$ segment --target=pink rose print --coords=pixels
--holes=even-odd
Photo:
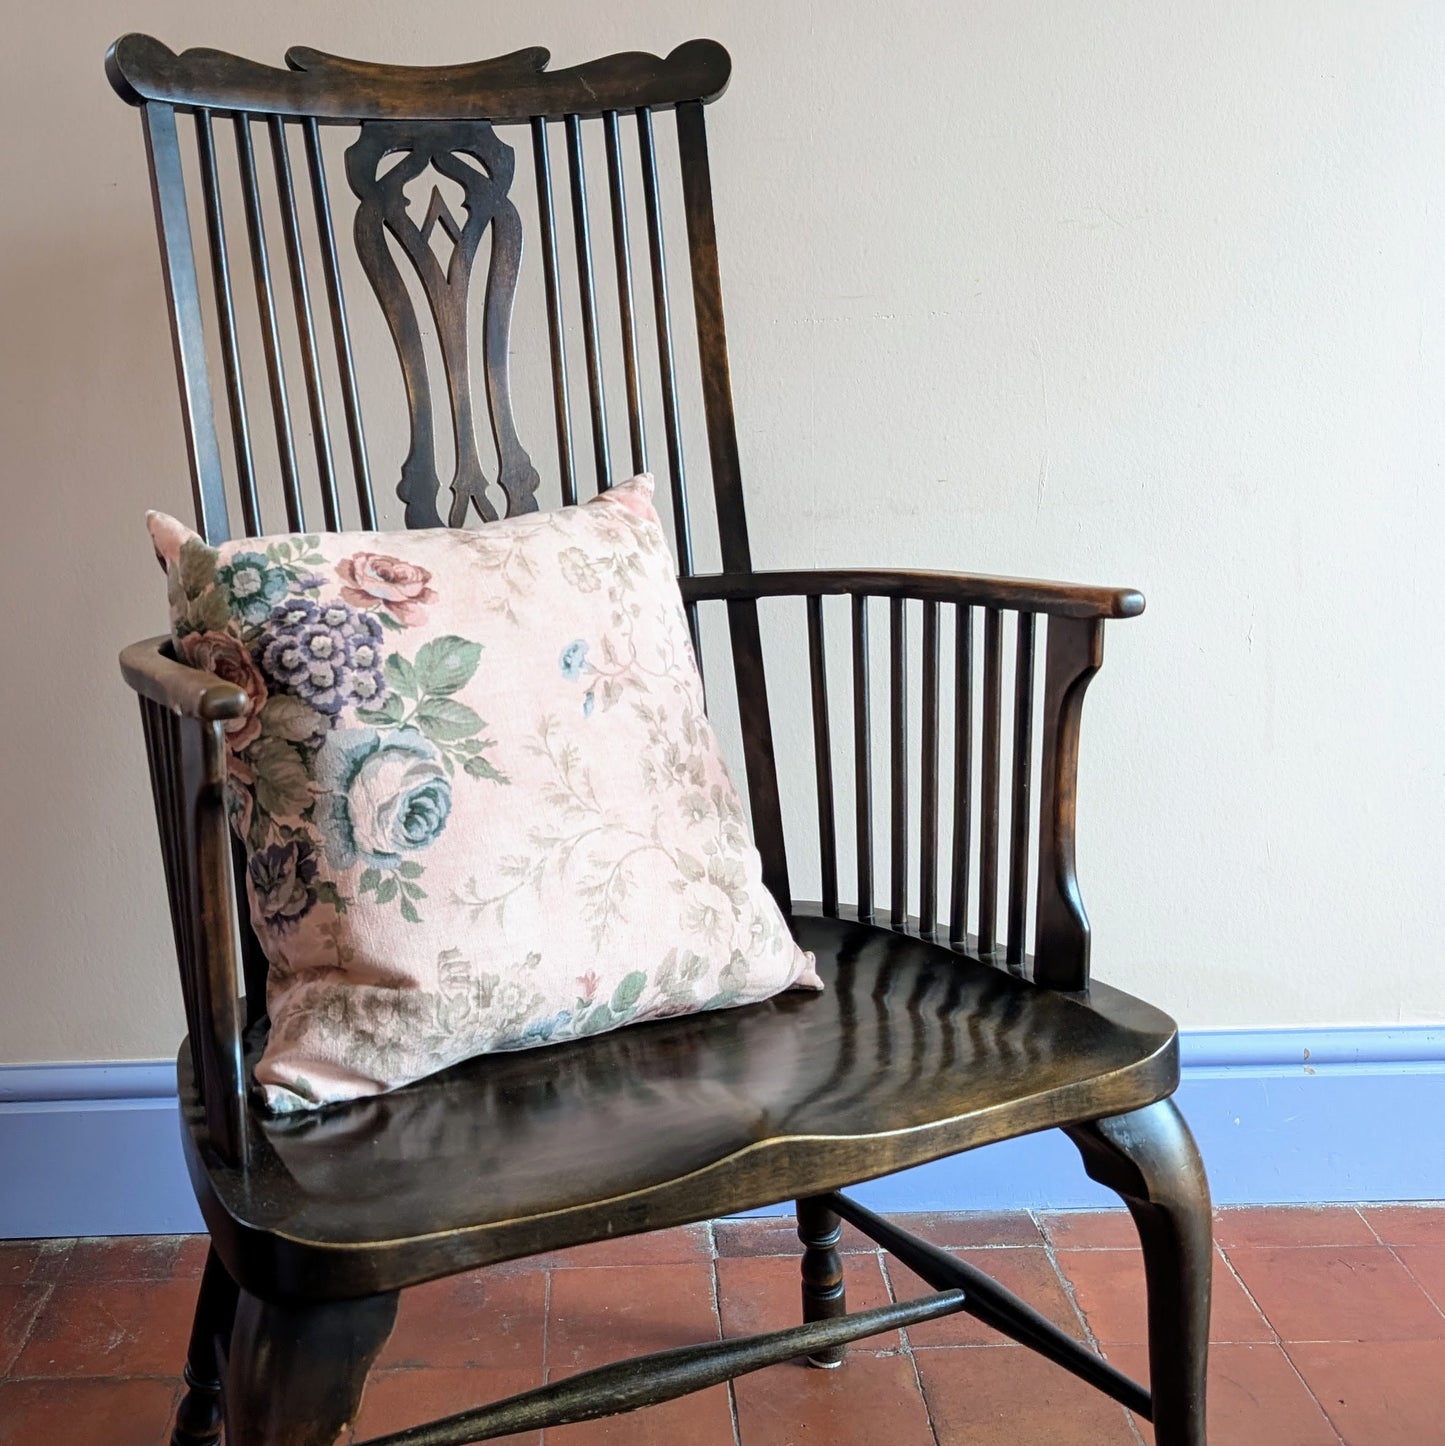
[[[337,572],[343,584],[342,596],[346,602],[357,608],[383,608],[404,626],[415,626],[425,621],[426,615],[422,605],[436,601],[437,594],[428,585],[433,575],[427,569],[388,555],[359,552],[337,564]]]
[[[229,749],[234,753],[243,750],[259,736],[261,731],[260,713],[269,696],[265,679],[246,648],[231,635],[213,632],[200,634],[192,633],[181,640],[180,649],[185,661],[193,667],[212,673],[242,688],[250,697],[250,709],[244,717],[227,721],[224,725]]]
[[[595,970],[589,970],[583,975],[578,977],[577,982],[582,990],[583,998],[590,1003],[595,997],[600,981],[598,974]]]

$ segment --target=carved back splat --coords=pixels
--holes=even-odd
[[[515,154],[486,121],[439,122],[422,125],[368,120],[346,153],[346,179],[360,203],[354,223],[358,253],[387,319],[405,379],[410,415],[410,445],[398,489],[408,527],[441,525],[436,500],[441,481],[437,468],[431,383],[418,320],[385,234],[389,232],[415,267],[436,324],[454,429],[456,458],[448,525],[461,526],[470,502],[488,522],[499,515],[488,498],[476,437],[470,374],[468,312],[473,268],[482,238],[491,227],[491,250],[483,312],[483,360],[491,425],[499,462],[497,482],[506,497],[508,515],[535,510],[539,475],[519,440],[512,415],[508,367],[508,335],[522,251],[521,219],[508,194],[515,172]],[[465,223],[459,223],[435,185],[420,226],[409,211],[406,187],[431,167],[463,188]],[[437,226],[451,239],[452,249],[445,271],[431,243]],[[382,161],[399,151],[404,158],[385,170]]]

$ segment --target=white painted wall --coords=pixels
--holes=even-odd
[[[1138,584],[1151,600],[1144,619],[1114,627],[1086,715],[1080,858],[1101,975],[1168,1005],[1189,1026],[1445,1020],[1438,953],[1445,930],[1445,706],[1437,584],[1445,529],[1445,8],[1428,0],[968,0],[960,5],[640,0],[400,7],[388,0],[201,6],[176,0],[12,6],[0,73],[7,144],[0,151],[0,489],[3,493],[3,828],[0,839],[0,1062],[164,1056],[182,1028],[136,716],[113,663],[119,644],[164,626],[163,593],[143,545],[143,508],[187,509],[187,484],[138,126],[101,76],[103,48],[124,27],[277,59],[288,42],[421,64],[550,44],[559,63],[714,34],[733,51],[736,78],[712,125],[727,297],[756,550],[763,565],[874,561]]]

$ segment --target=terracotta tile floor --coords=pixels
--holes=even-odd
[[[1210,1442],[1215,1446],[1445,1446],[1445,1206],[1230,1210],[1218,1214]],[[734,1221],[602,1245],[428,1285],[405,1294],[396,1330],[372,1374],[355,1439],[401,1428],[615,1358],[718,1336],[781,1328],[797,1320],[797,1244],[786,1221]],[[788,1364],[628,1417],[548,1431],[547,1446],[1030,1446],[1096,1446],[1152,1442],[1149,1427],[1055,1368],[961,1316],[855,1345],[843,1371],[823,1373]],[[171,1238],[0,1243],[0,1446],[164,1446],[205,1241]],[[985,1268],[1051,1318],[1138,1376],[1145,1374],[1142,1275],[1128,1217],[1112,1214],[912,1216],[910,1228]],[[849,1231],[843,1239],[851,1304],[865,1308],[922,1291],[921,1282]]]

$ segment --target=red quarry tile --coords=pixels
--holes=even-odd
[[[1427,1446],[1442,1440],[1441,1380],[1445,1380],[1445,1342],[1366,1342],[1289,1344],[1286,1349],[1347,1446]]]
[[[71,1247],[71,1240],[56,1240],[34,1240],[0,1241],[0,1286],[54,1281]]]
[[[1139,1249],[1139,1237],[1131,1216],[1122,1208],[1117,1210],[1064,1212],[1040,1215],[1039,1220],[1050,1243],[1059,1249]]]
[[[1208,1395],[1208,1433],[1211,1446],[1338,1446],[1338,1437],[1280,1347],[1272,1344],[1223,1344],[1210,1347]],[[1148,1383],[1148,1360],[1145,1346],[1109,1347],[1107,1354],[1112,1362],[1141,1383]],[[1135,1423],[1148,1446],[1155,1442],[1153,1428],[1140,1417]]]
[[[196,1294],[193,1281],[143,1281],[80,1285],[63,1283],[54,1287],[27,1342],[11,1368],[11,1377],[38,1376],[50,1377],[158,1375],[173,1380],[179,1376],[185,1357]]]
[[[1394,1252],[1417,1282],[1426,1292],[1438,1307],[1445,1311],[1445,1244],[1440,1245],[1398,1246]]]
[[[935,1440],[910,1358],[903,1354],[880,1355],[852,1352],[839,1370],[816,1370],[790,1363],[736,1379],[734,1384],[741,1446],[885,1446],[934,1446]],[[940,1435],[939,1440],[964,1439]]]
[[[1236,1247],[1261,1247],[1367,1245],[1376,1243],[1374,1233],[1352,1206],[1311,1207],[1225,1209],[1216,1213],[1214,1223],[1215,1242],[1227,1251]]]
[[[63,1443],[67,1446],[157,1446],[170,1435],[167,1428],[178,1389],[172,1381],[91,1379],[70,1381],[38,1380],[0,1382],[0,1446],[38,1446]]]
[[[401,1366],[445,1370],[467,1368],[506,1369],[533,1372],[540,1381],[544,1359],[547,1277],[541,1270],[527,1275],[490,1272],[485,1269],[403,1290],[395,1328],[378,1361],[378,1370]]]
[[[163,1280],[175,1278],[183,1246],[194,1237],[166,1236],[86,1238],[75,1240],[60,1271],[59,1279],[67,1283],[95,1283],[129,1281]]]
[[[173,1266],[173,1278],[198,1279],[204,1267],[210,1244],[209,1236],[205,1235],[179,1236],[180,1244]]]
[[[1043,1243],[1044,1237],[1039,1227],[1028,1212],[1003,1212],[904,1214],[889,1217],[899,1226],[927,1241],[951,1249],[980,1249],[996,1247],[1037,1246]]]
[[[0,1284],[0,1376],[7,1373],[32,1333],[37,1319],[50,1296],[52,1287],[44,1284]]]
[[[541,1383],[540,1371],[534,1374],[525,1370],[458,1369],[378,1370],[368,1381],[354,1429],[354,1439],[359,1440],[398,1431],[529,1390]],[[495,1438],[500,1442],[523,1446],[541,1446],[542,1432],[530,1432]]]
[[[1058,1265],[1074,1288],[1075,1299],[1097,1341],[1114,1344],[1141,1343],[1147,1341],[1147,1309],[1143,1261],[1140,1251],[1062,1250],[1057,1252]],[[1214,1259],[1211,1340],[1234,1342],[1273,1341],[1271,1330],[1217,1251]]]
[[[514,1263],[507,1268],[523,1267],[556,1269],[670,1264],[711,1259],[711,1250],[707,1227],[699,1225],[596,1242],[564,1251],[545,1254]]]
[[[547,1446],[622,1446],[734,1446],[732,1409],[726,1386],[719,1387],[619,1416],[550,1429],[546,1433]]]
[[[725,1258],[717,1262],[720,1309],[724,1335],[735,1336],[780,1330],[802,1324],[800,1271],[796,1261],[779,1257]],[[889,1304],[891,1299],[877,1255],[850,1255],[843,1258],[849,1311],[877,1308]],[[870,1351],[899,1348],[900,1341],[896,1330],[858,1342],[850,1349]]]
[[[552,1275],[549,1320],[548,1365],[553,1378],[626,1357],[716,1339],[719,1327],[713,1304],[713,1270],[708,1262],[565,1270]]]
[[[1023,1446],[1027,1443],[1046,1443],[1050,1446],[1137,1446],[1124,1409],[1066,1372],[1023,1347],[1009,1346],[992,1349],[974,1347],[919,1351],[915,1357],[939,1443],[973,1446]],[[891,1435],[879,1438],[894,1446],[903,1446]]]
[[[999,1250],[954,1251],[961,1259],[983,1271],[1076,1338],[1084,1337],[1081,1321],[1046,1250],[1041,1246]],[[908,1342],[915,1348],[967,1345],[1002,1345],[1006,1338],[968,1315],[958,1314],[908,1328]],[[888,1259],[886,1268],[896,1297],[902,1301],[932,1292],[925,1282],[896,1260]]]
[[[1234,1249],[1228,1256],[1275,1331],[1286,1341],[1445,1340],[1445,1318],[1388,1248],[1380,1246]]]
[[[802,1247],[797,1235],[795,1219],[791,1215],[784,1217],[763,1217],[717,1220],[713,1226],[717,1257],[780,1255],[801,1256]],[[876,1252],[876,1245],[850,1225],[844,1224],[839,1248],[843,1253]]]
[[[1360,1206],[1362,1215],[1384,1243],[1390,1245],[1418,1245],[1445,1244],[1445,1205],[1401,1205],[1397,1206]]]

